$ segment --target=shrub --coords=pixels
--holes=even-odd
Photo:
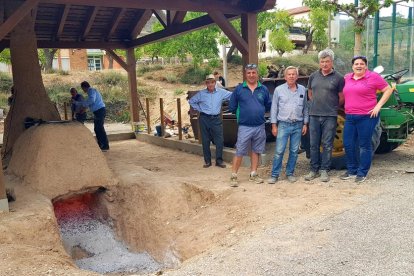
[[[10,89],[13,85],[13,81],[11,75],[8,73],[0,72],[0,93],[4,93],[8,94],[10,93]]]
[[[163,68],[165,67],[159,64],[155,64],[157,65],[146,65],[138,66],[137,72],[141,75],[146,73],[149,72],[157,71],[165,69]]]
[[[56,81],[47,86],[45,86],[45,88],[47,93],[51,101],[57,103],[55,104],[61,105],[65,102],[69,102],[71,97],[69,91],[72,86],[72,85],[68,83],[63,83],[58,81]]]
[[[179,96],[183,94],[184,93],[184,89],[177,89],[174,91],[174,95],[177,96]]]
[[[300,76],[301,75],[309,75],[313,72],[319,69],[319,66],[316,58],[316,62],[315,60],[315,55],[310,54],[308,55],[292,56],[288,58],[282,57],[276,57],[269,60],[269,64],[273,64],[278,66],[277,67],[283,66],[287,67],[288,66],[294,66],[299,67]]]
[[[208,64],[210,68],[218,68],[221,64],[220,60],[216,58],[209,60],[209,63]]]
[[[107,87],[117,86],[128,87],[128,80],[127,76],[118,72],[114,71],[108,71],[110,72],[100,73],[95,75],[95,81],[94,79],[95,84],[100,86]]]
[[[207,69],[208,70],[198,67],[189,67],[184,73],[182,77],[181,75],[181,82],[185,83],[186,84],[199,84],[205,80],[206,75],[210,74],[211,72]]]
[[[241,65],[243,64],[242,57],[237,55],[233,55],[229,57],[228,63],[230,63],[236,65]]]
[[[260,77],[266,77],[268,72],[267,65],[264,63],[259,63],[258,66],[258,72]]]
[[[178,79],[176,78],[178,77],[172,74],[168,74],[167,76],[166,74],[166,78],[165,76],[167,82],[170,83],[177,83]]]
[[[70,75],[70,72],[68,71],[62,70],[58,70],[57,74],[58,72],[58,74],[63,76]]]
[[[142,98],[148,98],[152,100],[158,97],[156,96],[158,95],[156,89],[153,87],[145,87],[140,86],[142,87],[138,87],[138,93],[141,99]]]

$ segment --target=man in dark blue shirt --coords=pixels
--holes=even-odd
[[[205,164],[202,167],[207,168],[211,166],[211,156],[210,145],[212,140],[216,146],[216,166],[223,168],[227,167],[223,162],[222,156],[223,150],[223,133],[221,115],[221,109],[223,101],[228,100],[232,93],[221,88],[216,87],[216,81],[214,75],[211,74],[206,77],[206,84],[207,88],[200,91],[188,100],[192,108],[193,108],[199,112],[199,123],[201,131],[204,160]]]
[[[104,121],[106,114],[106,110],[105,105],[103,101],[102,96],[97,89],[91,87],[87,81],[83,81],[81,84],[81,87],[84,92],[87,93],[88,97],[86,101],[81,102],[83,107],[88,107],[90,111],[92,111],[94,115],[94,129],[99,147],[103,151],[109,150],[109,145],[108,140],[104,126]]]
[[[263,179],[258,176],[257,171],[259,160],[259,155],[264,152],[266,140],[265,125],[265,112],[269,111],[271,107],[271,98],[268,89],[259,82],[258,68],[256,64],[248,64],[244,69],[246,81],[236,87],[231,96],[229,107],[229,111],[236,113],[238,121],[238,134],[236,146],[236,153],[233,161],[231,181],[231,187],[238,187],[237,173],[241,164],[243,156],[247,156],[251,151],[251,170],[249,180],[258,183],[263,183]]]

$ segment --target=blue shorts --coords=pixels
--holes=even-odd
[[[263,125],[251,127],[252,126],[246,126],[238,125],[238,134],[236,146],[236,156],[248,156],[250,151],[250,150],[256,153],[264,153],[266,140],[265,125]]]

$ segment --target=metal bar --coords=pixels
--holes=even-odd
[[[181,109],[181,99],[179,98],[177,98],[177,108],[178,124],[178,128],[179,140],[182,140],[182,126]]]
[[[394,66],[395,48],[395,34],[396,16],[396,3],[393,4],[392,15],[392,22],[391,45],[390,64],[391,72],[394,72]]]
[[[163,98],[160,98],[160,113],[161,129],[161,134],[162,138],[164,136],[164,132],[165,126],[164,117]]]
[[[413,36],[414,26],[412,25],[413,21],[413,7],[411,7],[410,6],[409,11],[408,23],[410,27],[409,34],[409,38],[407,48],[407,58],[409,61],[409,65],[410,75],[413,75],[413,50],[412,48],[413,44],[413,40],[414,34]],[[413,4],[414,6],[414,3]]]
[[[379,57],[378,50],[378,43],[379,25],[379,11],[375,13],[374,30],[374,46],[373,63],[373,68],[375,68],[378,64],[378,55]]]
[[[149,98],[146,98],[146,111],[147,117],[146,115],[147,127],[147,133],[149,134],[151,133],[150,118],[150,112],[149,107],[150,109],[150,103]]]

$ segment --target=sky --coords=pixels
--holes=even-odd
[[[300,7],[302,6],[302,0],[276,0],[276,7],[279,9],[288,9]]]

